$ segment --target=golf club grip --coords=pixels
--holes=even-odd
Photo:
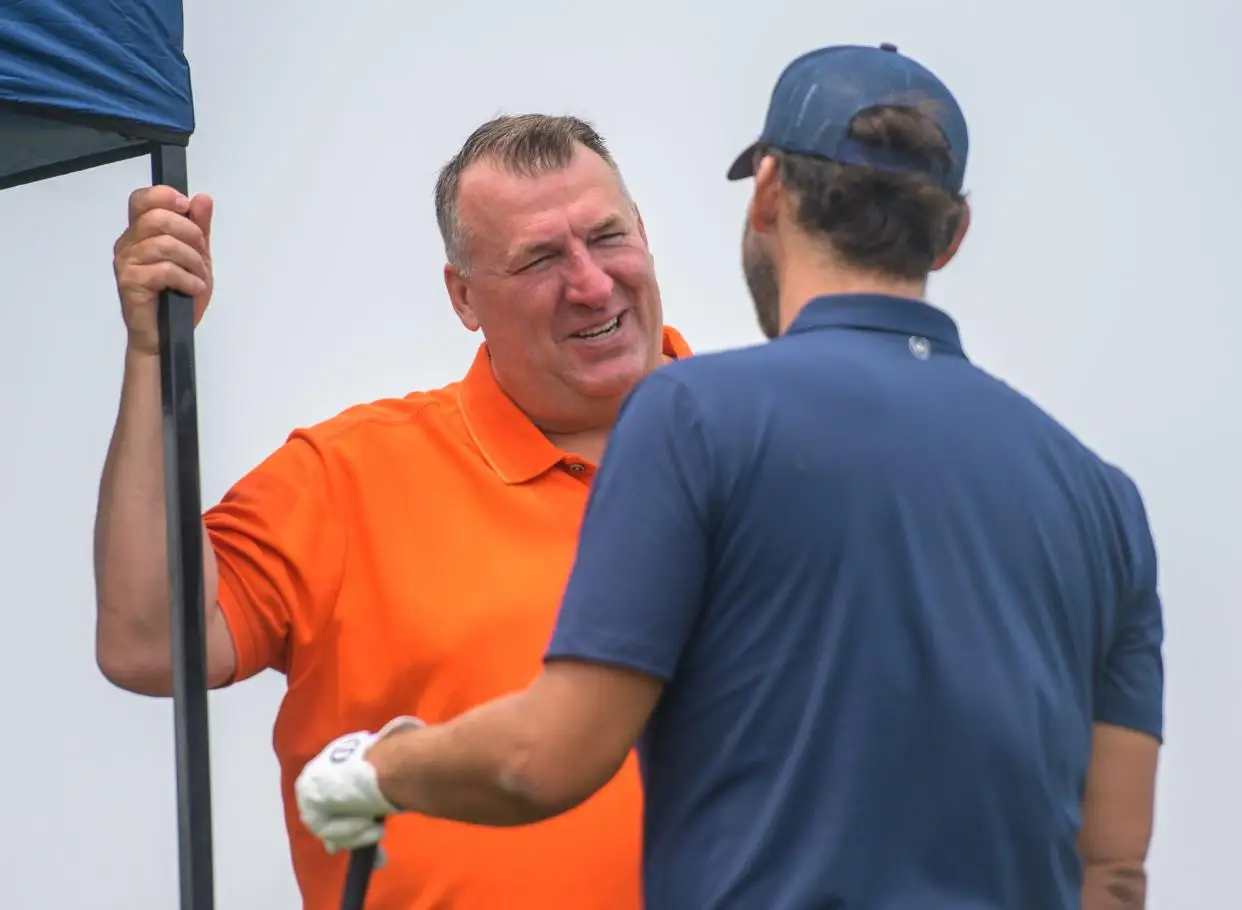
[[[341,910],[363,910],[370,879],[376,859],[377,844],[352,850],[340,906]]]

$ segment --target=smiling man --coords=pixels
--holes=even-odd
[[[537,674],[571,563],[590,484],[623,398],[633,385],[662,362],[690,355],[681,335],[663,323],[662,302],[642,221],[603,139],[589,124],[571,117],[502,116],[478,128],[441,172],[434,198],[448,261],[443,273],[451,303],[464,326],[484,336],[465,378],[441,388],[356,406],[313,427],[302,428],[235,485],[204,518],[209,683],[226,687],[273,668],[289,680],[274,730],[293,862],[305,910],[336,910],[346,866],[299,823],[293,779],[327,740],[406,712],[441,721],[522,686]],[[100,491],[97,532],[98,663],[108,678],[123,688],[151,695],[171,694],[156,298],[166,286],[194,296],[201,313],[211,296],[210,197],[180,198],[166,186],[133,195],[129,225],[116,245],[116,274],[129,337],[120,412]],[[620,774],[577,810],[535,828],[501,831],[409,815],[391,824],[386,848],[391,861],[372,879],[369,910],[638,910],[642,796],[635,759],[626,757]]]
[[[305,768],[295,787],[304,823],[333,849],[375,842],[383,815],[396,830],[411,813],[509,827],[564,814],[607,785],[638,741],[646,788],[645,910],[1132,910],[1143,906],[1143,863],[1151,833],[1156,763],[1162,731],[1162,614],[1154,546],[1138,487],[1030,401],[969,362],[954,319],[925,300],[928,275],[952,259],[971,219],[962,190],[968,148],[966,122],[950,90],[919,64],[888,46],[822,48],[792,62],[776,85],[761,140],[736,160],[729,177],[754,179],[741,257],[761,326],[772,343],[675,362],[645,378],[627,400],[592,489],[572,574],[541,674],[527,687],[437,725],[406,721],[332,742]]]

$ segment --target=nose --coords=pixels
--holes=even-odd
[[[612,296],[615,282],[611,276],[598,265],[585,247],[578,247],[569,259],[566,281],[565,298],[570,302],[593,307],[601,307],[607,305]]]

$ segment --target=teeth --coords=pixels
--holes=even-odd
[[[586,332],[575,333],[574,337],[585,338],[594,338],[603,336],[609,334],[617,328],[619,324],[619,315],[597,329]]]

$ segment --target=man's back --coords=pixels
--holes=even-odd
[[[924,304],[879,295],[813,300],[784,337],[768,345],[672,365],[664,375],[687,388],[703,420],[717,514],[705,612],[642,743],[647,789],[647,885],[649,906],[959,910],[1076,907],[1081,878],[1075,843],[1094,720],[1160,733],[1158,604],[1152,546],[1137,491],[1121,472],[1103,463],[1033,404],[964,359],[951,320]]]

